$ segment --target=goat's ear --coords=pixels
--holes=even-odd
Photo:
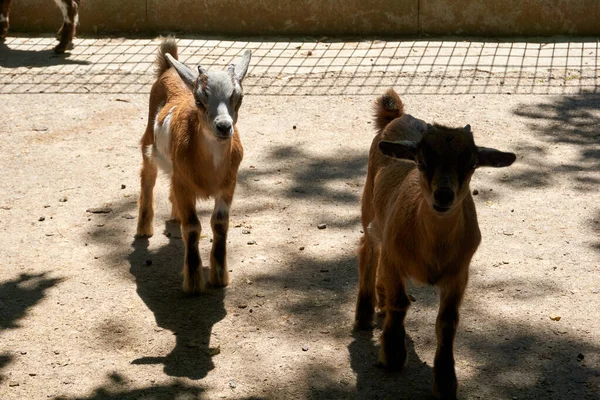
[[[477,167],[494,167],[498,168],[503,167],[507,167],[513,164],[516,159],[516,154],[509,152],[503,152],[492,148],[478,147],[477,150],[478,156]]]
[[[386,141],[381,141],[379,144],[379,148],[383,154],[394,158],[410,160],[414,161],[416,159],[417,145],[415,142],[407,141],[400,141],[396,142]]]
[[[192,91],[197,78],[197,74],[191,69],[184,64],[180,62],[173,57],[167,52],[165,55],[171,66],[175,69],[182,80]]]
[[[242,56],[238,58],[234,64],[235,73],[239,81],[242,82],[247,72],[251,57],[251,50],[247,49],[242,55]]]

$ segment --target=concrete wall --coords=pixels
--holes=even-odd
[[[368,1],[360,0],[82,0],[80,33],[151,33],[168,31],[220,35],[262,35],[359,36],[456,35],[494,36],[584,35],[591,36],[600,34],[600,0],[372,0]],[[52,0],[14,0],[11,12],[11,29],[15,31],[38,31],[49,32],[57,30],[62,20],[60,12]]]

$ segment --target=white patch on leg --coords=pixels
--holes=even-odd
[[[162,170],[170,175],[172,174],[171,143],[171,138],[170,125],[171,117],[175,107],[172,107],[167,115],[160,125],[158,121],[158,113],[160,109],[157,112],[154,125],[154,144],[151,149],[152,156],[158,165]]]
[[[8,22],[8,17],[4,17],[6,16],[2,13],[0,13],[0,23],[3,22]]]
[[[226,202],[222,199],[221,200],[220,198],[215,200],[215,205],[214,212],[215,214],[228,215],[229,213],[229,207]]]
[[[68,16],[68,7],[66,3],[65,5],[65,2],[61,0],[55,0],[55,2],[60,9],[63,15],[64,22],[68,23],[72,23],[71,22]]]

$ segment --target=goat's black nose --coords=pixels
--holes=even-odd
[[[450,207],[454,199],[454,193],[451,188],[439,188],[434,191],[434,198],[435,202],[438,206],[445,207]]]
[[[231,130],[232,126],[230,122],[223,121],[225,122],[218,122],[216,125],[216,127],[219,133],[224,134],[229,134]]]

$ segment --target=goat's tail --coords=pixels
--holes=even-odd
[[[174,59],[178,60],[178,50],[176,41],[173,37],[169,37],[162,40],[156,58],[156,66],[155,73],[157,78],[161,76],[169,67],[170,69],[170,64],[165,56],[168,52]]]
[[[386,93],[376,99],[374,106],[374,119],[377,130],[381,131],[393,120],[404,115],[404,106],[398,94],[391,88],[386,91]]]

